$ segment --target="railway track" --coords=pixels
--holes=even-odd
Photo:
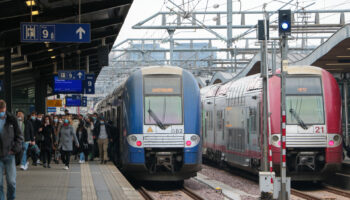
[[[345,199],[349,199],[350,197],[350,192],[342,190],[328,186],[323,186],[325,187],[321,189],[323,190],[318,191],[306,192],[294,189],[291,189],[291,194],[304,199],[311,200],[324,200],[325,198],[323,195],[322,197],[311,194],[309,193],[323,193],[328,194],[326,198],[327,199],[339,199],[339,197],[343,197]]]
[[[190,189],[186,187],[184,187],[178,190],[170,191],[161,191],[155,192],[157,191],[152,191],[152,192],[143,187],[140,187],[138,190],[145,200],[158,200],[159,198],[159,197],[154,197],[157,196],[153,193],[160,193],[161,196],[167,196],[165,197],[168,199],[174,196],[174,199],[182,199],[201,200],[206,200],[200,196]],[[160,197],[160,198],[161,200],[162,198]]]

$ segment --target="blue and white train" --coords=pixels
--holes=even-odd
[[[119,168],[128,175],[138,180],[157,181],[180,181],[195,176],[197,171],[201,170],[201,164],[202,160],[200,126],[201,128],[200,99],[200,91],[197,83],[193,75],[188,71],[178,67],[157,67],[143,68],[131,74],[129,78],[111,94],[99,103],[96,109],[98,113],[104,115],[107,120],[113,121],[118,130],[115,134],[114,148],[112,159]]]

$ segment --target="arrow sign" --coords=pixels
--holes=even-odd
[[[83,34],[85,34],[85,30],[81,27],[80,27],[76,30],[76,34],[79,34],[79,39],[81,40],[83,38]]]
[[[91,42],[91,28],[90,24],[76,24],[70,23],[72,24],[66,23],[29,23],[23,22],[20,27],[21,29],[21,42],[58,42],[81,43],[87,43]]]

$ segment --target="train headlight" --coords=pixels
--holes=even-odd
[[[274,142],[278,142],[279,138],[277,135],[274,135],[273,134],[272,139]]]
[[[184,144],[185,148],[191,148],[197,146],[200,142],[200,136],[199,136],[195,134],[187,134],[183,135],[185,136]]]
[[[137,141],[137,137],[133,135],[129,137],[131,142],[136,142]]]
[[[191,136],[191,141],[195,141],[194,142],[198,140],[200,138],[196,135],[192,135],[194,136]]]
[[[335,135],[333,138],[334,141],[337,142],[340,140],[340,136],[339,135]]]
[[[327,146],[330,147],[337,147],[342,144],[342,137],[338,134],[332,134],[328,133],[327,136]]]
[[[280,138],[278,134],[275,134],[271,136],[270,139],[272,145],[276,147],[280,147],[281,145],[281,143]]]

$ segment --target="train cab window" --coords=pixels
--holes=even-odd
[[[164,125],[179,124],[183,124],[183,114],[182,91],[182,84],[181,77],[177,75],[154,75],[150,76],[144,76],[144,115],[145,124],[159,124],[159,122]]]
[[[298,124],[303,127],[308,124],[325,124],[324,107],[321,81],[320,77],[288,77],[286,80],[286,100],[287,124]]]

